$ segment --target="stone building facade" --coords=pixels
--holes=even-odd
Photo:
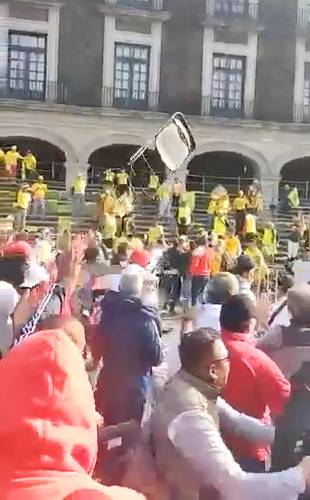
[[[172,113],[180,111],[187,115],[197,141],[197,151],[187,166],[187,172],[199,179],[218,176],[225,178],[256,177],[261,180],[266,200],[277,199],[280,181],[299,182],[303,195],[308,195],[310,165],[310,2],[305,0],[19,0],[0,0],[0,145],[7,146],[13,141],[21,147],[29,146],[48,167],[54,162],[64,164],[67,187],[75,173],[92,168],[92,158],[105,169],[109,160],[124,162],[124,157],[118,157],[121,148],[133,148],[147,142]]]

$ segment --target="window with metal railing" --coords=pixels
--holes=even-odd
[[[139,109],[143,110],[148,108],[149,67],[150,59],[150,47],[143,45],[139,45],[115,43],[115,61],[114,106],[127,109]]]
[[[153,5],[153,0],[108,0],[108,2],[117,6],[122,6],[134,8],[139,9],[145,9],[149,10],[152,9]]]
[[[213,15],[217,17],[241,17],[250,18],[254,19],[258,17],[259,9],[259,0],[207,0],[207,11],[208,15]]]
[[[47,36],[45,35],[24,32],[10,31],[9,36],[8,65],[8,90],[12,97],[33,100],[44,100],[45,96],[46,82],[46,58]]]
[[[213,59],[212,91],[211,106],[211,114],[217,116],[238,117],[242,117],[244,112],[244,85],[245,75],[246,57],[221,54],[214,54]]]

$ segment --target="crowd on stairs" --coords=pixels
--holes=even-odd
[[[1,449],[0,498],[6,500],[90,500],[95,499],[206,500],[296,500],[310,488],[310,465],[307,443],[309,404],[309,347],[310,275],[308,271],[310,230],[299,209],[298,191],[294,188],[284,190],[281,209],[291,217],[289,245],[291,270],[270,276],[278,247],[277,231],[273,221],[264,221],[262,192],[258,180],[232,197],[221,184],[213,190],[204,206],[204,224],[196,224],[197,195],[175,177],[160,182],[158,175],[150,173],[149,184],[136,194],[126,170],[105,170],[92,217],[93,230],[72,232],[72,222],[83,218],[87,207],[87,180],[80,173],[72,181],[70,211],[64,224],[53,233],[45,228],[33,234],[27,230],[28,222],[39,217],[44,225],[51,187],[34,169],[18,180],[14,227],[3,229],[0,253],[0,370],[3,374],[0,385],[0,423]],[[135,215],[148,204],[156,210],[143,233],[137,231]]]

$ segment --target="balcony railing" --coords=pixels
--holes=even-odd
[[[145,100],[134,99],[133,97],[120,98],[116,96],[115,89],[110,87],[106,87],[103,89],[102,102],[102,106],[107,107],[130,110],[145,111],[151,111],[156,112],[159,108],[159,93],[155,92],[148,92]]]
[[[254,119],[254,100],[244,100],[242,107],[238,109],[229,107],[229,103],[227,100],[227,104],[224,108],[212,107],[212,96],[207,96],[202,98],[202,107],[201,112],[202,116],[210,116],[226,118],[233,119],[238,119],[242,118],[247,119]]]
[[[310,20],[310,9],[298,9],[297,16],[297,25],[299,29],[304,30],[308,28],[309,28]]]
[[[257,19],[259,15],[259,0],[244,0],[243,6],[231,0],[228,4],[227,0],[207,0],[207,15],[211,17],[226,18],[240,18]]]
[[[5,78],[0,78],[0,99],[13,99],[25,101],[52,102],[63,104],[67,102],[67,88],[64,83],[56,82],[50,82],[52,81],[45,82],[45,87],[43,92],[31,88],[31,84],[28,82],[21,88],[14,88],[10,85],[10,81],[7,77]]]
[[[163,8],[163,0],[105,0],[105,3],[108,4],[113,5],[117,7],[126,7],[134,9],[143,10],[162,10]]]
[[[310,123],[310,105],[299,104],[295,104],[294,107],[294,121],[300,123]]]

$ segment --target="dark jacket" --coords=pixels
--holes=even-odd
[[[286,378],[290,379],[292,375],[298,372],[304,362],[310,362],[310,328],[303,326],[292,320],[290,327],[276,327],[272,329],[270,333],[258,340],[257,346],[269,355],[278,366],[286,377]]]
[[[297,462],[294,450],[297,442],[302,438],[303,432],[310,429],[310,392],[305,390],[300,391],[296,390],[293,394],[282,415],[275,421],[276,431],[275,439],[272,451],[272,467],[273,471],[281,471],[297,465]]]
[[[107,405],[109,410],[115,404],[124,405],[125,409],[121,413],[125,416],[119,421],[125,421],[135,417],[127,407],[137,401],[141,410],[146,397],[148,377],[152,367],[160,364],[161,360],[160,325],[158,314],[154,308],[144,306],[140,299],[132,298],[125,298],[121,293],[110,291],[105,296],[101,304],[102,312],[101,319],[96,336],[97,340],[96,345],[99,350],[103,360],[103,368],[100,375],[99,385],[103,391],[104,407],[103,412],[106,419]],[[118,418],[112,418],[111,424],[117,423]],[[132,409],[133,414],[136,409]]]

